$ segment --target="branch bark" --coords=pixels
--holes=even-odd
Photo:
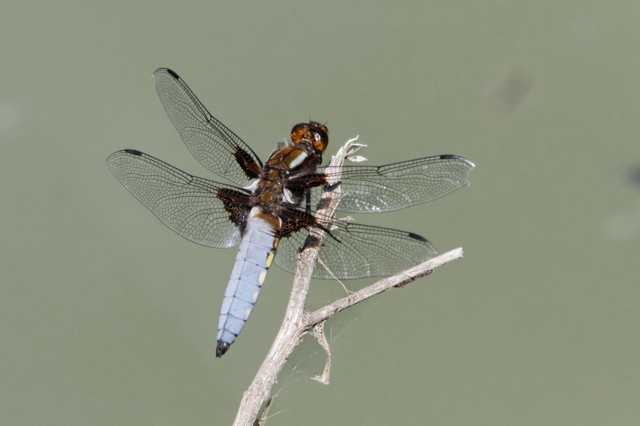
[[[400,287],[423,276],[428,275],[438,267],[462,257],[462,248],[453,250],[393,276],[379,281],[317,310],[311,313],[305,310],[305,303],[313,270],[317,259],[319,245],[304,249],[300,255],[294,282],[284,320],[271,348],[250,386],[243,395],[233,426],[250,426],[258,424],[260,410],[268,400],[273,386],[286,361],[298,344],[302,341],[302,337],[312,329],[317,340],[326,350],[328,357],[324,373],[315,379],[328,384],[330,353],[323,334],[323,324],[328,318],[345,309],[393,287]],[[340,200],[340,186],[336,185],[334,191],[323,193],[323,209],[318,210],[318,217],[331,218]],[[344,159],[362,146],[355,143],[356,138],[347,142],[332,159],[330,166],[342,166]],[[325,232],[316,228],[311,231],[312,235],[322,240]],[[340,177],[336,177],[330,184],[338,183]]]

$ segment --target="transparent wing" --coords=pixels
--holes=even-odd
[[[311,277],[322,279],[351,279],[391,275],[421,263],[437,255],[435,248],[425,239],[418,235],[404,231],[358,224],[338,220],[330,230],[333,236],[325,235],[319,251],[319,258],[331,273],[318,261]],[[298,253],[303,246],[309,233],[305,228],[280,240],[275,259],[277,265],[287,272],[295,273]]]
[[[156,89],[167,114],[178,131],[187,147],[198,161],[211,171],[241,186],[245,186],[253,179],[257,177],[257,172],[262,166],[260,159],[246,143],[219,121],[212,116],[187,85],[174,71],[164,68],[159,68],[154,74]]]
[[[248,212],[248,208],[242,204],[249,196],[242,189],[193,176],[155,158],[135,150],[121,150],[108,157],[107,163],[112,173],[138,200],[148,208],[167,226],[183,237],[191,241],[208,247],[223,248],[231,247],[239,243],[241,236],[239,225],[242,219]]]
[[[339,184],[344,195],[336,211],[355,213],[377,213],[398,210],[438,199],[468,184],[468,176],[475,165],[462,157],[451,155],[440,155],[380,166],[343,166]],[[332,175],[337,172],[334,167],[318,167],[316,174]],[[322,192],[321,188],[314,188],[312,192],[312,205],[316,207]]]

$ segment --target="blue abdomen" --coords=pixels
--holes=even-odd
[[[259,217],[252,217],[248,222],[237,254],[235,263],[226,290],[220,313],[217,340],[216,356],[221,357],[228,349],[240,332],[249,317],[258,297],[263,284],[274,257],[278,239],[274,235],[275,231],[265,220]]]

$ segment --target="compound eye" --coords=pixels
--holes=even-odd
[[[327,127],[324,125],[320,123],[313,121],[312,120],[309,124],[310,128],[317,128],[323,131],[327,136],[329,132]]]
[[[291,131],[291,141],[294,143],[298,143],[302,140],[307,138],[309,134],[309,125],[305,123],[299,123],[294,126]]]
[[[313,144],[314,147],[317,151],[322,152],[327,148],[328,144],[328,136],[326,130],[325,132],[326,126],[324,129],[321,127],[313,127],[312,130],[314,139]]]

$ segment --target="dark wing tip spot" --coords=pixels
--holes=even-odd
[[[141,154],[143,153],[139,151],[134,149],[125,149],[124,152],[128,154],[139,156],[143,155]]]
[[[172,70],[168,68],[166,68],[167,73],[168,73],[174,78],[177,80],[180,79],[180,78],[177,73],[176,73]]]
[[[226,353],[230,346],[229,344],[220,340],[217,341],[216,353],[216,357],[219,358],[223,356]]]
[[[456,159],[460,158],[459,156],[450,154],[446,154],[444,155],[440,155],[440,158],[444,160],[449,159]]]
[[[409,237],[417,240],[423,242],[428,242],[425,238],[417,234],[413,233],[408,233],[408,235]]]

